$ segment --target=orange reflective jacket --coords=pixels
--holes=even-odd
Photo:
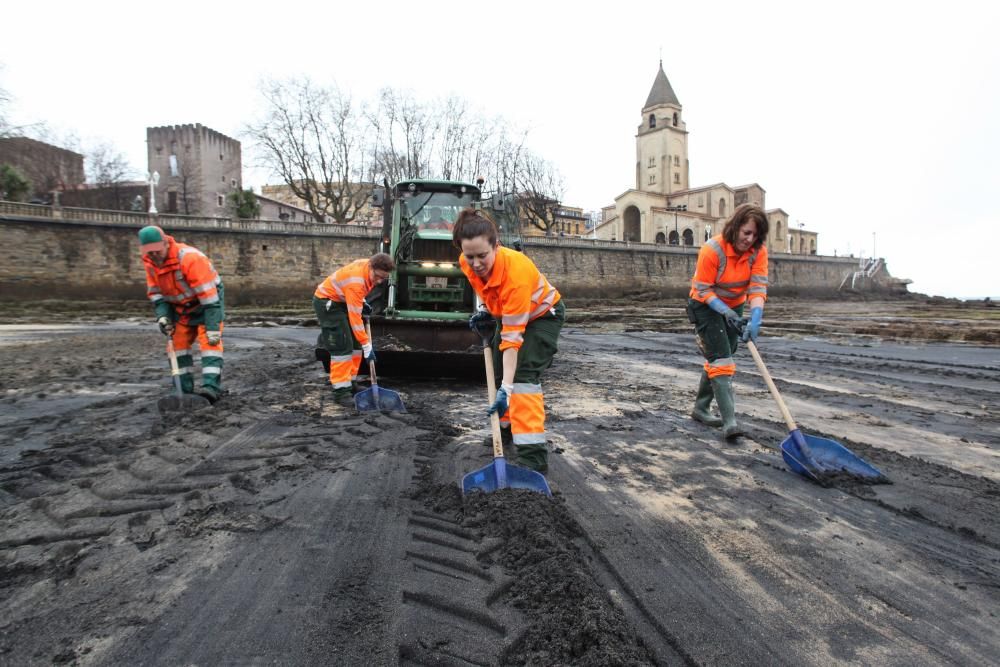
[[[363,301],[374,286],[371,276],[370,259],[358,259],[339,269],[324,280],[317,288],[314,294],[317,298],[324,299],[346,304],[349,320],[354,337],[362,345],[369,344],[369,339],[365,330],[362,315]]]
[[[510,348],[519,349],[523,342],[523,334],[528,323],[548,313],[561,298],[559,292],[552,286],[529,258],[520,252],[502,246],[497,249],[495,262],[487,283],[475,274],[464,256],[460,256],[460,267],[494,318],[500,316],[502,325],[500,351]]]
[[[148,298],[152,301],[154,308],[162,302],[170,304],[178,315],[184,316],[193,314],[199,306],[207,307],[218,304],[220,300],[218,291],[221,281],[210,260],[199,250],[191,246],[177,242],[169,234],[163,237],[169,244],[168,253],[162,265],[157,266],[148,254],[142,257],[145,267]]]
[[[738,253],[732,245],[725,241],[721,234],[708,240],[700,249],[689,296],[698,301],[706,303],[714,296],[719,298],[731,308],[742,304],[749,298],[760,297],[766,300],[768,279],[768,256],[766,247],[762,245],[745,253]]]

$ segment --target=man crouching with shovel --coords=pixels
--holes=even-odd
[[[363,318],[367,316],[365,298],[375,286],[386,280],[396,265],[388,254],[378,253],[367,259],[358,259],[346,265],[327,277],[316,289],[313,296],[313,305],[321,330],[318,347],[329,354],[329,380],[333,390],[334,401],[343,407],[351,409],[355,407],[352,389],[356,386],[356,380],[362,359],[369,362],[375,362],[375,350],[364,325]]]
[[[137,233],[146,274],[147,294],[152,303],[161,333],[168,337],[168,354],[176,359],[180,390],[183,395],[199,394],[212,404],[220,397],[222,390],[223,347],[222,334],[224,316],[223,283],[208,257],[192,246],[180,243],[157,226],[146,226]],[[192,346],[197,339],[201,351],[202,387],[194,389]]]

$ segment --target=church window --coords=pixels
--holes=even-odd
[[[678,124],[678,114],[675,112],[673,115],[673,126],[675,126],[675,128]]]
[[[650,174],[649,176],[648,183],[651,185],[655,184],[656,180],[655,174]]]
[[[673,181],[675,184],[679,184],[680,182],[679,173],[676,173],[675,171]]]
[[[780,240],[782,238],[781,231],[781,221],[777,221],[776,223],[775,230],[775,236],[776,240]]]
[[[650,114],[649,119],[649,128],[655,128],[656,126],[656,121],[655,114]]]
[[[720,198],[719,203],[719,217],[724,217],[726,214],[726,202],[724,198]]]
[[[655,157],[650,157],[648,161],[648,167],[651,168],[655,167]]]
[[[675,155],[673,157],[674,166],[679,166],[679,156]]]
[[[704,207],[704,198],[701,196],[698,197],[697,206],[700,208]]]

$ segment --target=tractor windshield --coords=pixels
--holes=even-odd
[[[416,227],[418,231],[429,230],[436,230],[450,232],[459,212],[464,208],[471,206],[474,200],[472,193],[461,194],[438,192],[420,192],[404,198],[404,215],[408,220],[410,224]]]

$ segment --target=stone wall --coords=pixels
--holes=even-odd
[[[144,298],[144,274],[137,247],[136,230],[150,221],[145,216],[116,213],[115,223],[29,217],[0,211],[0,299],[19,300],[57,298]],[[348,261],[374,253],[378,231],[355,227],[338,229],[335,225],[309,225],[263,221],[235,221],[162,217],[157,221],[177,239],[205,251],[223,277],[230,304],[292,302],[306,299],[325,276]],[[567,298],[659,292],[672,297],[686,295],[697,257],[697,249],[581,240],[579,239],[526,239],[525,250]],[[782,255],[771,257],[772,294],[834,295],[844,278],[857,268],[857,259]]]

